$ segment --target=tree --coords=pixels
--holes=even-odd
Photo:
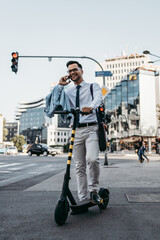
[[[25,143],[26,145],[25,138],[23,135],[18,135],[14,137],[10,140],[13,141],[15,147],[16,146],[18,150],[18,151],[22,151],[22,147]]]
[[[3,141],[6,141],[6,137],[8,134],[8,129],[5,128],[6,123],[6,119],[4,117],[3,119]]]

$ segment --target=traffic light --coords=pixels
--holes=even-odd
[[[19,55],[18,57],[18,52],[13,52],[12,54],[12,58],[11,62],[12,62],[11,68],[13,72],[17,73],[18,69],[18,59]]]
[[[108,125],[111,121],[111,115],[106,115],[106,120]]]
[[[98,111],[99,109],[99,114],[100,120],[101,122],[105,122],[105,111],[104,104],[102,104],[100,105]]]

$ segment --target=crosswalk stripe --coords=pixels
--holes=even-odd
[[[20,165],[22,164],[20,163],[10,163],[12,164],[7,164],[0,166],[0,168],[13,166]]]
[[[28,168],[36,165],[37,164],[27,164],[29,165],[16,167],[11,168],[7,168],[7,170],[11,171],[15,171]]]

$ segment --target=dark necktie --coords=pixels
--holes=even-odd
[[[76,109],[79,108],[80,108],[79,97],[79,90],[81,86],[79,85],[75,88],[77,88],[76,95]],[[76,128],[79,124],[79,114],[77,114],[76,121]]]

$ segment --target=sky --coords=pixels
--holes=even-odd
[[[50,63],[47,59],[37,58],[24,58],[20,56],[85,56],[93,58],[102,63],[108,58],[120,56],[123,51],[129,54],[135,53],[142,54],[144,50],[148,50],[152,53],[160,56],[160,0],[136,0],[132,1],[124,0],[80,0],[82,1],[73,0],[0,0],[0,84],[0,114],[3,114],[7,121],[14,121],[15,112],[20,102],[30,102],[44,97],[50,93],[50,89],[53,83],[57,83],[61,77],[67,74],[66,62],[72,59],[66,59],[54,58]],[[76,59],[83,65],[85,81],[90,82],[96,81],[95,75],[96,67],[96,63],[87,59]],[[20,55],[17,74],[11,71],[11,53],[17,51]]]

